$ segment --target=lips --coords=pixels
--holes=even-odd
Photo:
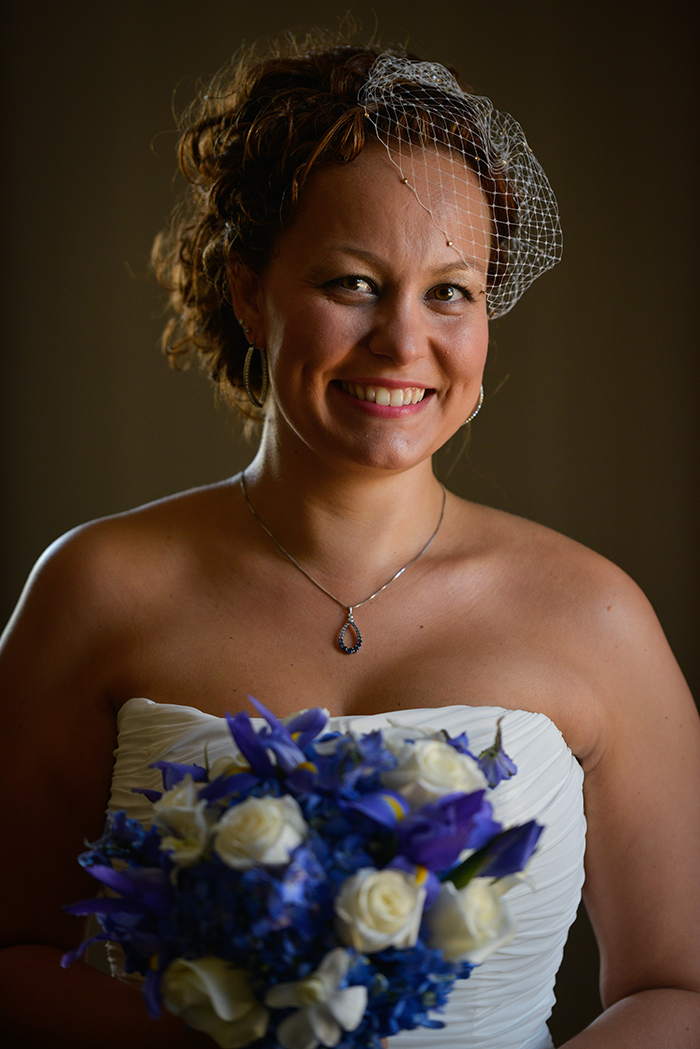
[[[396,388],[391,389],[377,384],[363,384],[345,381],[340,381],[340,387],[351,396],[363,401],[368,401],[382,406],[401,407],[405,405],[416,404],[424,398],[426,392],[425,388],[410,387]]]

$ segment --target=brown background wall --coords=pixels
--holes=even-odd
[[[679,0],[569,3],[556,0],[421,3],[376,0],[352,8],[369,32],[377,15],[383,41],[406,40],[426,57],[455,64],[473,85],[522,122],[559,198],[565,234],[565,262],[533,287],[511,315],[494,324],[485,403],[468,453],[453,468],[448,482],[457,492],[548,524],[595,548],[624,567],[647,590],[696,695],[700,693],[698,626],[697,105],[693,5]],[[228,475],[241,467],[251,454],[200,376],[170,374],[158,352],[160,294],[146,271],[151,239],[175,200],[172,91],[178,108],[189,99],[196,76],[213,73],[240,43],[297,25],[335,25],[349,4],[335,0],[248,2],[163,0],[29,3],[4,15],[2,209],[4,224],[1,381],[2,487],[0,613],[7,618],[34,559],[52,539],[81,521]],[[572,950],[564,974],[557,1029],[562,1037],[596,1008],[589,933],[579,930],[587,960]],[[456,446],[440,457],[443,476],[456,458]]]

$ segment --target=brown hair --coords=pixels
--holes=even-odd
[[[190,186],[187,198],[175,213],[170,230],[156,238],[152,258],[159,281],[169,292],[174,315],[165,329],[162,343],[173,365],[198,359],[222,392],[251,420],[262,417],[244,394],[242,372],[248,343],[232,309],[229,288],[229,267],[240,265],[262,272],[281,230],[295,213],[301,192],[312,171],[324,165],[348,163],[358,156],[372,132],[357,96],[379,54],[394,54],[418,62],[418,57],[396,49],[334,45],[319,33],[298,42],[289,37],[283,47],[273,46],[262,59],[249,49],[220,72],[183,115],[178,164]],[[445,144],[459,147],[476,172],[489,200],[500,202],[494,209],[496,234],[489,275],[490,286],[499,282],[502,266],[497,243],[507,236],[514,207],[505,178],[489,164],[481,136],[470,123],[445,131]],[[397,135],[418,143],[435,141],[430,119],[431,104],[421,101],[422,113],[408,121],[404,109],[380,113]],[[436,88],[435,110],[445,98]],[[401,89],[410,95],[409,81]]]

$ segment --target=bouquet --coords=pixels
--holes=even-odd
[[[474,756],[464,734],[456,737],[396,725],[366,734],[325,732],[329,714],[317,707],[281,721],[253,699],[265,722],[257,731],[247,712],[227,717],[232,739],[231,755],[201,766],[158,761],[164,792],[141,790],[154,805],[150,828],[122,812],[110,812],[104,836],[78,859],[103,886],[105,895],[65,908],[74,915],[96,914],[104,930],[61,960],[67,966],[95,939],[117,942],[125,953],[125,972],[143,974],[142,990],[150,1015],[157,1018],[164,1007],[214,1039],[220,1047],[379,1049],[381,1039],[406,1028],[444,1026],[429,1014],[444,1007],[456,979],[462,979],[514,935],[514,923],[503,895],[520,878],[543,828],[533,821],[506,829],[495,819],[489,796],[495,785],[518,771],[502,749],[500,720],[492,747]]]

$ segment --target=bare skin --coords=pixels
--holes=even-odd
[[[60,542],[41,562],[3,639],[0,663],[2,765],[13,855],[2,896],[1,1011],[17,1045],[90,1045],[139,1047],[212,1045],[170,1018],[155,1027],[136,994],[86,966],[58,969],[59,953],[79,941],[82,930],[60,905],[92,894],[93,884],[74,862],[84,840],[100,835],[109,790],[116,712],[132,696],[197,707],[215,715],[246,708],[249,692],[281,715],[319,703],[335,714],[355,714],[457,703],[542,711],[556,724],[584,768],[588,834],[586,900],[601,948],[604,1015],[566,1045],[572,1049],[695,1047],[700,1026],[700,833],[700,730],[697,713],[655,616],[638,588],[609,562],[545,528],[448,495],[443,526],[427,554],[374,601],[357,610],[365,645],[349,658],[334,644],[344,613],[282,556],[251,516],[235,478],[87,526]],[[236,308],[257,346],[268,347],[273,393],[259,453],[246,474],[251,499],[263,520],[318,581],[349,604],[369,595],[420,549],[437,524],[442,496],[429,459],[476,404],[488,339],[478,266],[488,242],[474,235],[471,274],[442,272],[458,265],[431,221],[397,182],[387,159],[368,152],[356,170],[330,168],[316,176],[307,208],[280,241],[279,253],[262,276],[238,273],[234,285]],[[372,413],[339,385],[350,380],[425,389],[424,406],[408,412]],[[473,290],[445,299],[442,288],[461,287],[458,277]],[[27,1014],[26,987],[38,1004]]]

